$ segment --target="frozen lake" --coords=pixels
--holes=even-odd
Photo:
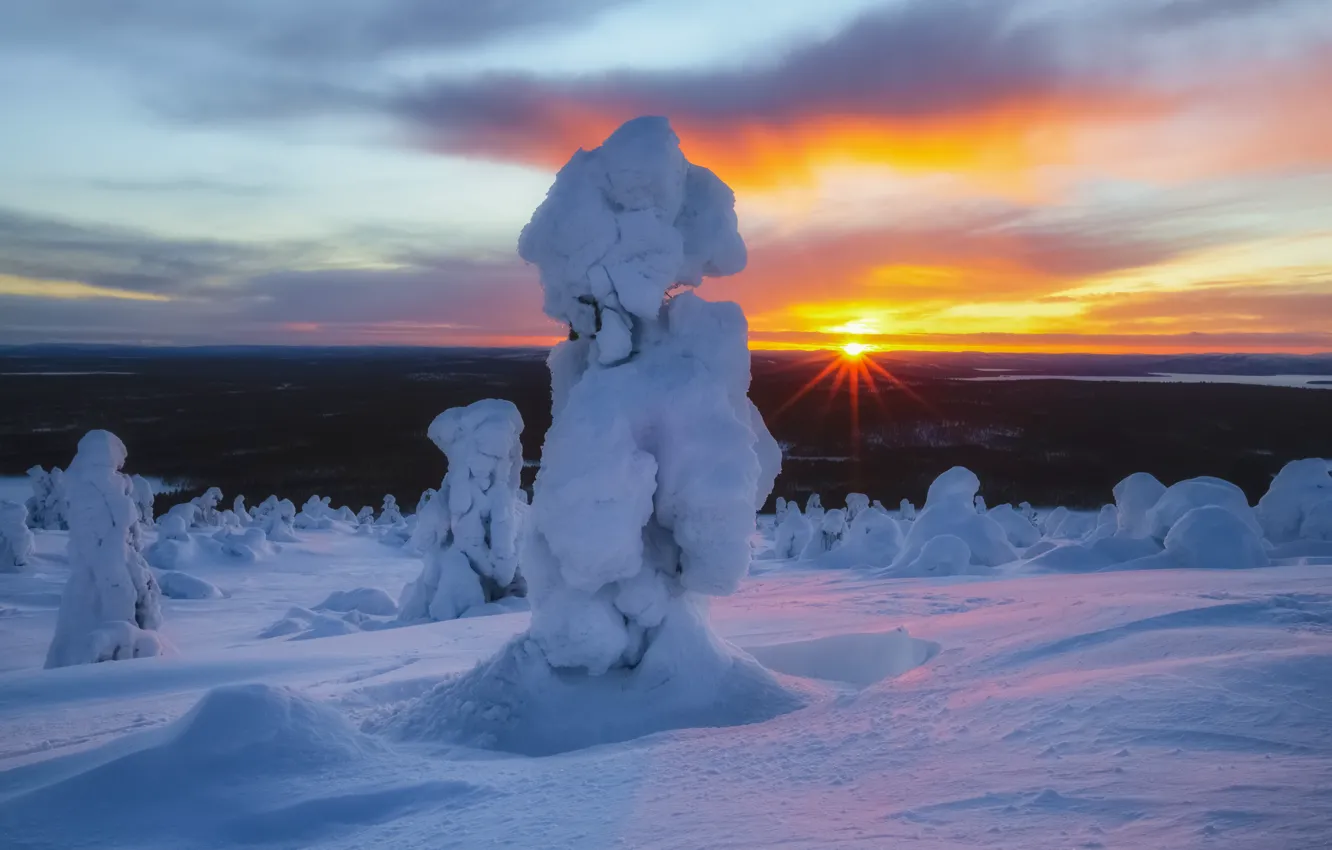
[[[1057,380],[1101,382],[1180,383],[1217,383],[1321,389],[1332,389],[1332,375],[1236,375],[1214,374],[1164,373],[1134,376],[1020,374],[1009,373],[956,379],[974,382]]]

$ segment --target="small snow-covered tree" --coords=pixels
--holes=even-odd
[[[847,529],[846,514],[842,509],[833,509],[825,512],[821,518],[806,547],[801,555],[802,559],[812,559],[831,551],[841,545]]]
[[[380,516],[376,521],[376,525],[385,526],[393,526],[400,525],[405,521],[397,503],[396,497],[391,494],[386,494],[383,499]]]
[[[132,486],[121,470],[127,456],[123,443],[112,433],[95,429],[82,438],[65,480],[70,522],[69,560],[71,572],[63,594],[54,637],[45,663],[48,668],[161,654],[163,645],[156,632],[161,623],[160,594],[156,581],[134,543],[138,512],[131,496]]]
[[[778,496],[775,501],[775,510],[774,508],[775,523],[779,524],[787,512],[788,506],[787,501],[784,497]]]
[[[302,507],[301,511],[294,517],[293,524],[294,528],[306,530],[332,528],[333,520],[327,497],[323,499],[316,495],[312,495]]]
[[[405,588],[399,605],[399,619],[406,621],[422,619],[444,620],[456,618],[476,606],[526,590],[518,572],[519,527],[526,507],[518,495],[523,454],[519,439],[524,425],[516,407],[506,400],[485,399],[464,407],[448,409],[432,422],[427,435],[448,458],[448,470],[438,491],[420,503],[414,541],[423,551],[425,566],[420,576]]]
[[[251,509],[254,525],[262,529],[267,539],[273,542],[298,542],[292,527],[296,512],[294,504],[289,499],[279,499],[274,495],[270,495],[265,501]]]
[[[822,504],[820,493],[814,493],[808,497],[804,513],[807,518],[813,523],[820,523],[826,510]]]
[[[132,497],[134,501],[138,517],[139,524],[146,529],[151,529],[155,526],[154,505],[154,494],[150,482],[142,476],[135,474],[130,477],[132,489]]]
[[[1325,539],[1326,518],[1332,510],[1332,505],[1322,504],[1332,500],[1332,472],[1327,461],[1315,458],[1292,461],[1286,464],[1275,477],[1268,490],[1259,501],[1256,511],[1265,536],[1274,543],[1285,543],[1300,538]]]
[[[986,502],[982,494],[977,494],[974,498],[973,502],[975,509],[978,514],[986,514],[988,509]]]
[[[198,526],[205,527],[221,526],[221,520],[217,509],[223,497],[222,491],[216,487],[208,487],[205,492],[191,501],[198,509],[195,521]]]
[[[899,507],[899,515],[902,520],[907,521],[915,521],[917,514],[917,510],[913,503],[904,497],[900,502]]]
[[[369,506],[363,506],[356,514],[356,519],[359,524],[364,525],[373,525],[375,522],[375,515],[373,507]]]
[[[1134,538],[1146,538],[1150,536],[1152,529],[1147,519],[1148,511],[1155,506],[1167,489],[1159,480],[1149,473],[1140,472],[1131,474],[1120,481],[1112,488],[1117,508],[1117,533],[1122,536]]]
[[[0,572],[15,572],[28,563],[35,544],[34,537],[28,526],[28,510],[23,504],[0,499]]]
[[[1038,523],[1038,517],[1035,509],[1030,502],[1022,501],[1017,508],[1018,513],[1035,527]]]
[[[845,511],[847,523],[853,522],[861,513],[870,507],[870,498],[865,494],[852,492],[847,495],[846,500],[846,509]]]
[[[797,503],[793,500],[787,504],[786,510],[774,533],[773,557],[780,559],[787,559],[799,557],[808,545],[813,534],[812,524],[802,513]]]
[[[58,467],[54,467],[48,472],[40,466],[34,466],[27,471],[33,492],[26,504],[29,527],[46,530],[64,530],[68,528],[64,478],[64,472]]]

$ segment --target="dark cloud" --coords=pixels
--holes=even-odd
[[[390,97],[386,108],[410,124],[431,131],[436,145],[467,150],[503,134],[558,134],[565,124],[589,113],[623,118],[638,114],[662,114],[687,125],[789,125],[813,115],[909,118],[973,112],[1003,104],[1058,97],[1090,82],[1077,82],[1060,48],[1060,25],[1045,19],[1024,19],[1014,13],[1017,4],[1008,0],[937,0],[895,6],[869,13],[829,39],[740,67],[692,72],[634,73],[624,72],[554,81],[529,75],[488,76],[471,80],[439,80]]]
[[[201,46],[281,63],[363,62],[410,50],[471,46],[529,31],[578,24],[625,0],[227,0],[223,3],[200,0],[21,0],[0,6],[0,42],[30,48],[111,50],[151,48],[153,42],[182,46]]]
[[[97,287],[163,296],[168,300],[145,301],[116,298],[51,298],[0,294],[0,342],[69,341],[176,342],[283,341],[292,326],[317,326],[320,341],[386,341],[396,338],[447,343],[452,339],[485,340],[498,334],[549,337],[559,332],[540,312],[540,289],[533,270],[515,258],[490,261],[400,251],[375,268],[321,269],[318,263],[331,252],[318,245],[244,245],[219,241],[169,239],[130,230],[81,225],[0,209],[0,274],[31,280],[40,288],[47,281],[71,281]],[[368,235],[384,241],[386,233]]]
[[[184,240],[155,237],[138,231],[102,226],[82,225],[0,209],[0,274],[40,280],[79,281],[90,285],[157,294],[184,294],[222,279],[295,259],[298,250],[258,247],[211,240]]]

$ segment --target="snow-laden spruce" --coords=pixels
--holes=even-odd
[[[28,526],[28,510],[23,504],[0,499],[0,572],[16,572],[29,562],[35,543],[34,537]]]
[[[46,668],[157,655],[164,647],[156,632],[161,623],[160,594],[155,578],[134,544],[138,514],[129,479],[121,471],[127,455],[124,444],[112,433],[98,429],[87,434],[78,443],[78,451],[64,478],[70,529],[68,557],[71,572],[62,597],[55,633],[46,661]]]
[[[765,502],[780,465],[780,450],[747,395],[750,378],[746,319],[737,304],[707,302],[681,288],[697,287],[704,276],[735,274],[745,266],[746,250],[737,228],[732,191],[711,172],[687,162],[666,119],[641,117],[622,126],[598,149],[576,152],[519,238],[519,253],[539,268],[546,314],[570,326],[570,338],[550,353],[553,423],[546,436],[522,561],[532,607],[531,630],[472,673],[441,686],[397,721],[404,735],[447,737],[523,752],[554,752],[686,724],[723,725],[774,715],[799,703],[770,673],[717,638],[709,628],[702,598],[732,593],[747,570],[756,511]]]
[[[526,506],[519,490],[522,461],[521,433],[524,427],[520,413],[511,402],[486,398],[465,407],[447,409],[432,422],[427,435],[448,458],[448,469],[439,489],[421,500],[413,541],[422,550],[425,566],[420,576],[405,587],[399,605],[399,618],[405,621],[454,619],[474,608],[510,595],[523,595],[527,590],[518,570],[519,534]]]
[[[139,524],[144,529],[151,529],[155,526],[154,503],[154,493],[150,482],[141,475],[135,474],[130,477],[132,491],[131,494],[135,504]]]
[[[67,510],[65,494],[64,473],[59,467],[53,467],[49,472],[40,466],[34,466],[27,471],[33,493],[26,502],[29,527],[46,530],[63,530],[68,528],[66,517]]]

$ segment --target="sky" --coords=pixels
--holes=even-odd
[[[543,345],[564,335],[542,312],[536,273],[516,256],[517,235],[574,149],[594,146],[623,121],[644,113],[669,116],[688,157],[732,185],[751,261],[742,275],[704,282],[700,295],[743,305],[755,348],[830,348],[854,341],[884,349],[1143,352],[1332,350],[1332,16],[1323,0],[293,0],[11,0],[0,12],[0,343]]]

